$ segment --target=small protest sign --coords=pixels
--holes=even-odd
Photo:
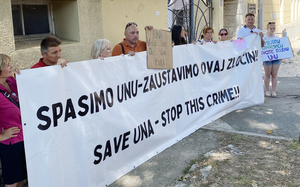
[[[147,52],[147,67],[150,69],[172,69],[173,67],[173,58],[172,49],[171,32],[157,29],[148,30],[147,28],[146,32]]]
[[[292,48],[291,48],[289,40],[287,37],[282,37],[282,38],[270,40],[265,41],[264,47],[262,49],[261,55],[262,61],[277,60],[279,59],[292,58],[293,56]]]
[[[242,50],[249,48],[249,46],[246,42],[244,38],[242,39],[237,39],[232,41],[232,44],[233,42],[234,47],[237,51]]]

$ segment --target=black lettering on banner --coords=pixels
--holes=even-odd
[[[118,139],[118,140],[117,142],[117,137],[114,137],[114,141],[115,153],[118,153],[120,145],[121,145],[122,135],[123,134],[121,134]]]
[[[143,93],[145,93],[149,91],[149,90],[147,87],[146,89],[149,77],[147,76],[148,77],[144,77],[144,81],[146,81],[144,85]]]
[[[96,165],[100,163],[100,162],[105,160],[108,156],[109,157],[113,156],[113,154],[117,154],[122,143],[122,150],[124,150],[128,148],[129,147],[129,143],[128,145],[127,142],[129,139],[130,131],[129,131],[125,133],[120,135],[118,139],[116,138],[118,137],[114,137],[114,142],[113,146],[115,147],[112,147],[111,142],[110,140],[107,140],[105,145],[104,152],[104,153],[101,152],[102,146],[101,144],[97,145],[94,150],[94,155],[97,159],[92,162]],[[114,153],[113,151],[114,148]]]
[[[235,64],[235,57],[233,57],[232,60],[232,68],[236,67],[234,66]]]
[[[244,65],[248,62],[244,61],[244,63],[241,59],[241,64]],[[245,53],[241,56],[245,57],[246,56]],[[247,56],[246,59],[247,61]]]
[[[65,123],[68,119],[68,118],[72,117],[72,119],[76,118],[76,116],[73,104],[71,98],[69,98],[66,103],[65,117],[64,121]]]
[[[214,71],[212,72],[217,72],[215,71],[219,72],[220,70],[219,63],[218,59],[215,64]]]
[[[192,67],[190,63],[188,67],[187,65],[185,66],[186,78],[189,77],[187,76],[193,77],[192,71]]]
[[[177,72],[179,80],[185,79],[185,75],[184,77],[185,74],[184,71],[184,67],[182,66],[179,68],[177,68]]]
[[[63,112],[63,108],[61,103],[59,102],[60,103],[53,104],[52,107],[53,115],[53,119],[54,127],[56,127],[58,123],[58,119],[62,116]],[[59,109],[59,113],[58,111],[57,109]]]
[[[178,106],[174,106],[168,109],[167,109],[161,113],[161,117],[163,121],[162,125],[163,127],[166,126],[166,125],[171,123],[171,121],[175,121],[176,119],[180,119],[180,115],[182,112],[182,105],[180,104],[176,105]]]
[[[98,92],[94,92],[94,96],[96,107],[96,112],[99,112],[99,105],[103,105],[103,110],[107,109],[106,108],[106,106],[104,98],[104,91],[102,90],[100,90],[100,96],[96,93]]]
[[[152,89],[156,89],[156,86],[154,82],[153,75],[151,75],[150,78],[150,91],[152,91]]]
[[[206,72],[206,67],[204,62],[202,62],[201,65],[201,69],[203,76]]]
[[[159,82],[158,84],[157,74],[155,74],[155,81],[158,88],[160,88],[162,85],[162,79],[160,73],[161,72],[158,73],[159,77]]]
[[[90,98],[91,110],[91,114],[95,113],[94,112],[94,104],[93,95],[94,94],[90,93]]]
[[[112,153],[111,154],[111,149],[110,140],[107,140],[105,147],[103,161],[105,160],[107,156],[111,157]]]
[[[84,111],[79,111],[78,114],[80,116],[84,116],[88,113],[89,107],[86,103],[83,103],[83,100],[87,100],[88,98],[88,96],[84,95],[80,97],[78,101],[78,106],[84,109]]]
[[[231,69],[231,64],[233,60],[233,58],[230,58],[228,59],[229,63],[227,67],[227,70]]]
[[[198,76],[199,72],[199,68],[197,64],[194,64],[193,67],[193,72],[194,76]],[[192,76],[191,75],[191,77],[192,77]]]
[[[171,82],[173,83],[175,80],[177,83],[177,78],[176,74],[175,69],[172,69],[172,78]]]
[[[242,57],[243,56],[238,56],[238,58],[237,58],[235,66],[237,67],[241,61]]]
[[[46,124],[44,125],[40,124],[38,125],[38,129],[42,130],[46,130],[50,127],[51,123],[51,118],[48,116],[46,116],[42,114],[44,111],[47,112],[49,111],[49,107],[45,106],[43,106],[39,108],[37,112],[37,118],[41,120],[46,122]]]
[[[122,150],[124,150],[128,148],[129,146],[130,145],[125,143],[129,140],[129,138],[128,136],[130,135],[130,131],[129,131],[125,133],[124,134],[123,139]]]
[[[222,91],[220,91],[216,93],[209,94],[206,99],[207,105],[210,107],[214,105],[220,104],[225,102],[227,101],[231,101],[239,97],[239,88],[237,85],[236,87],[230,88],[228,88]]]
[[[168,82],[166,83],[170,84],[170,77],[169,73],[170,75],[170,70],[167,70],[167,78]]]
[[[163,86],[167,85],[166,84],[166,71],[163,71],[162,76],[164,81],[163,82]]]
[[[94,150],[94,156],[98,157],[98,158],[96,161],[95,159],[93,163],[96,165],[100,163],[102,159],[102,153],[98,152],[98,149],[99,151],[102,147],[102,145],[97,145]]]
[[[211,72],[213,64],[213,61],[209,62],[208,60],[206,63],[208,69],[208,73],[212,73]]]
[[[112,88],[107,88],[106,91],[106,98],[107,104],[110,108],[111,107],[113,106],[113,92]],[[137,84],[136,87],[137,89]]]
[[[148,138],[152,135],[150,134],[154,134],[154,132],[150,119],[148,119],[147,125],[145,121],[142,125],[141,123],[137,128],[134,128],[134,142],[136,145],[139,141],[143,141],[144,137],[147,138]]]
[[[201,111],[199,110],[203,110],[205,107],[205,106],[202,100],[204,99],[201,97],[198,98],[193,99],[189,101],[186,101],[185,103],[187,112],[187,116],[188,115]]]
[[[223,59],[222,67],[220,71],[223,71],[225,66],[225,59]]]
[[[256,52],[252,51],[252,55],[250,52],[247,53],[249,57],[250,61],[250,63],[256,62],[255,61],[255,53]]]

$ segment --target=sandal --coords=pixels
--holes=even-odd
[[[268,90],[265,94],[266,97],[271,97],[271,94]]]
[[[277,96],[276,92],[272,92],[271,96],[272,94],[272,97],[277,97]]]

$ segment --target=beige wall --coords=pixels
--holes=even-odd
[[[232,38],[236,38],[237,31],[245,24],[245,16],[248,12],[248,5],[249,3],[254,4],[256,4],[256,7],[258,7],[258,0],[224,0],[224,28],[226,28],[228,30],[229,34],[228,38],[230,39]],[[255,21],[257,24],[258,18],[257,13],[256,11],[255,17],[256,21]]]
[[[124,31],[125,27],[128,22],[133,22],[137,23],[140,32],[139,39],[145,41],[145,34],[144,27],[147,25],[152,25],[154,28],[168,30],[168,22],[167,5],[167,1],[163,0],[109,0],[102,1],[103,21],[103,28],[104,37],[110,41],[112,45],[112,48],[117,44],[123,40],[124,36]],[[161,15],[156,15],[157,12]]]
[[[297,15],[298,15],[299,11],[298,12],[299,6],[299,0],[264,0],[264,33],[266,33],[266,26],[268,22],[275,22],[276,24],[276,33],[280,33],[285,29],[290,40],[293,40],[299,38],[300,34],[300,21]],[[282,2],[282,6],[280,6],[280,2]],[[283,36],[280,34],[278,34],[278,36]]]
[[[80,41],[79,29],[77,1],[54,1],[53,4],[53,17],[55,21],[55,35],[60,38],[69,40],[74,41]]]
[[[279,25],[280,23],[280,0],[271,0],[269,1],[264,1],[264,29],[266,29],[266,26],[268,22],[276,22],[276,25]]]
[[[218,39],[218,33],[220,29],[224,28],[223,19],[224,15],[223,17],[224,2],[223,2],[221,7],[220,0],[213,0],[213,27],[212,27],[214,30],[213,40],[217,41]]]
[[[0,43],[0,52],[5,54],[10,55],[13,53],[14,49],[14,45],[11,44],[14,42],[13,30],[12,19],[12,14],[11,5],[9,1],[7,0],[0,0]]]
[[[291,0],[284,0],[284,24],[290,23],[291,21],[291,2],[292,4]]]

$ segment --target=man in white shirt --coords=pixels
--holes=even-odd
[[[237,38],[242,38],[248,36],[252,34],[258,34],[261,38],[261,47],[263,47],[265,42],[264,41],[263,39],[262,39],[264,35],[259,29],[254,26],[255,20],[255,15],[251,13],[249,13],[245,15],[245,21],[246,25],[239,29],[237,33]]]

